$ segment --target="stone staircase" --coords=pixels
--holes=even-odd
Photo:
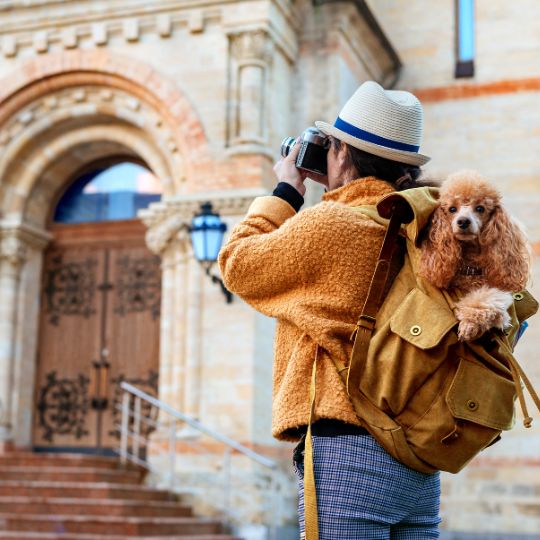
[[[214,519],[207,519],[193,516],[191,508],[181,503],[169,492],[142,485],[144,470],[134,466],[122,467],[118,459],[74,454],[39,454],[18,452],[0,453],[0,540],[141,540],[145,539],[164,540],[236,540],[233,536],[224,533],[222,524]]]

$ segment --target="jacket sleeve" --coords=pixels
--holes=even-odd
[[[313,266],[313,261],[316,256],[310,233],[312,227],[310,219],[306,219],[306,215],[310,213],[311,208],[298,214],[288,203],[277,197],[269,196],[255,199],[243,221],[235,227],[228,242],[222,249],[219,256],[219,263],[223,279],[227,288],[266,315],[274,317],[286,317],[286,313],[293,305],[293,298],[298,299],[309,278],[308,269]]]

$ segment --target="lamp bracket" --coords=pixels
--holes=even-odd
[[[206,275],[209,276],[213,283],[220,285],[221,290],[224,295],[226,299],[226,303],[228,304],[232,303],[233,299],[233,295],[225,286],[223,281],[218,275],[212,274],[210,270],[212,265],[210,264],[203,264]]]

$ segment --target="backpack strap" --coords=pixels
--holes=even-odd
[[[316,368],[317,364],[319,347],[317,346],[314,362],[313,362],[310,386],[310,411],[309,418],[305,440],[304,457],[304,517],[305,531],[304,540],[319,540],[318,516],[316,490],[313,460],[313,452],[311,426],[315,418],[316,378]]]
[[[394,254],[401,225],[411,221],[411,208],[405,200],[396,200],[393,206],[391,216],[379,254],[375,269],[362,310],[351,338],[354,342],[353,349],[347,375],[346,383],[349,396],[353,397],[359,393],[360,381],[368,355],[369,343],[375,327],[377,313],[382,303],[390,269],[392,258]]]
[[[411,208],[405,200],[396,200],[390,219],[362,311],[351,339],[355,339],[353,350],[346,381],[349,395],[359,394],[359,382],[367,357],[369,342],[374,329],[376,314],[382,302],[391,262],[396,246],[401,225],[412,220]],[[317,347],[312,368],[310,388],[310,413],[305,441],[304,464],[304,502],[305,540],[319,540],[319,535],[316,490],[313,462],[313,453],[311,427],[315,417],[316,381],[316,371],[319,347]],[[355,209],[367,215],[374,214],[375,207],[356,207]]]

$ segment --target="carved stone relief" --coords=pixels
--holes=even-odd
[[[228,131],[228,146],[234,146],[250,144],[264,145],[267,140],[267,123],[266,119],[267,103],[266,88],[272,61],[272,56],[275,48],[274,43],[266,30],[259,29],[229,35],[230,53],[230,68],[229,79],[230,103]]]
[[[109,87],[89,86],[72,87],[48,94],[24,107],[0,127],[0,150],[23,133],[25,129],[49,117],[60,119],[63,111],[67,113],[75,113],[74,108],[83,105],[88,107],[76,112],[80,115],[86,110],[88,114],[95,114],[108,111],[109,115],[133,121],[136,125],[141,124],[164,143],[174,155],[178,150],[175,143],[175,137],[168,124],[164,122],[161,116],[150,107],[126,92]]]

